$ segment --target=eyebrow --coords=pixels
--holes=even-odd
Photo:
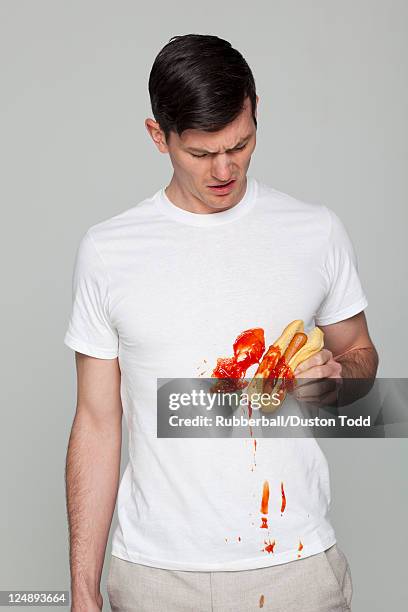
[[[187,147],[185,150],[189,152],[200,153],[216,154],[216,152],[208,151],[209,150],[200,149],[192,147]],[[235,149],[243,144],[244,144],[245,141],[249,140],[252,135],[253,134],[249,134],[242,138],[233,148],[227,149],[226,148],[226,152],[228,152]]]

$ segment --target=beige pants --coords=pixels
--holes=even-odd
[[[204,572],[170,570],[155,568],[134,563],[112,556],[108,576],[107,589],[112,612],[246,612],[263,610],[277,612],[349,612],[352,593],[351,572],[345,555],[336,544],[324,552],[284,564],[251,570]]]

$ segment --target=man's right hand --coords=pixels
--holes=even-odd
[[[93,600],[85,599],[82,597],[77,597],[73,596],[72,599],[71,612],[101,612],[103,608],[103,598],[100,592],[95,600],[91,599]]]

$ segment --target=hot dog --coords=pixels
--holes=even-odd
[[[317,326],[308,333],[304,333],[304,322],[300,320],[294,320],[286,326],[281,335],[268,349],[261,361],[255,374],[248,386],[247,392],[250,400],[252,395],[261,393],[270,395],[270,401],[263,401],[261,411],[266,412],[274,412],[282,403],[288,390],[292,389],[295,378],[294,371],[299,364],[321,350],[324,344],[324,334]],[[278,395],[280,402],[273,401]]]

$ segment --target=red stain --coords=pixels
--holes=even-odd
[[[269,482],[265,481],[263,485],[263,489],[261,505],[261,510],[260,510],[262,514],[268,514],[269,493]]]
[[[265,545],[266,545],[264,549],[261,549],[265,552],[269,553],[269,554],[274,552],[274,548],[276,543],[274,539],[271,543],[271,540],[268,541],[264,540]]]
[[[261,594],[259,601],[259,608],[261,608],[265,605],[264,604],[265,599],[263,594]]]
[[[262,523],[260,527],[261,528],[269,529],[268,528],[267,517],[261,517]]]
[[[256,455],[257,445],[257,441],[254,437],[253,439],[254,448],[253,452],[254,456],[254,466],[256,466]],[[250,469],[253,471],[253,468]]]
[[[295,377],[290,367],[286,362],[284,357],[281,357],[277,363],[276,367],[266,381],[264,389],[264,393],[272,393],[276,384],[278,386],[274,392],[279,394],[282,398],[285,392],[293,389],[293,384]]]
[[[238,335],[233,345],[234,357],[218,358],[216,366],[212,373],[212,377],[223,379],[234,379],[221,382],[212,387],[223,391],[230,391],[245,387],[247,384],[243,379],[248,368],[254,364],[259,362],[265,349],[265,345],[264,332],[262,328],[254,328],[244,331]]]
[[[298,551],[301,551],[303,549],[303,545],[301,541],[299,541]]]
[[[281,352],[278,346],[271,345],[263,358],[261,363],[258,369],[258,374],[262,374],[265,378],[269,378],[279,360],[281,356]]]
[[[213,386],[212,391],[231,391],[246,387],[247,383],[243,379],[248,368],[256,363],[259,363],[265,350],[264,330],[260,328],[252,328],[239,333],[233,344],[233,357],[227,357],[217,358],[217,364],[212,373],[212,377],[220,379],[233,379],[228,381],[223,380]],[[283,397],[285,391],[292,388],[295,377],[288,363],[293,356],[307,341],[307,335],[299,331],[293,337],[283,355],[278,346],[271,345],[264,356],[256,373],[265,379],[264,392],[271,392],[279,379],[279,394]],[[252,408],[249,408],[249,414],[252,415]]]
[[[282,400],[286,391],[292,389],[295,377],[293,372],[288,363],[296,353],[307,341],[307,335],[301,332],[297,332],[293,337],[282,356],[279,347],[270,346],[268,351],[261,364],[266,360],[264,368],[266,381],[264,387],[264,392],[271,393],[277,383],[278,385],[276,391]]]
[[[281,512],[282,514],[285,510],[286,506],[286,498],[284,490],[284,485],[282,481],[281,483],[281,496],[282,500],[281,505]]]

